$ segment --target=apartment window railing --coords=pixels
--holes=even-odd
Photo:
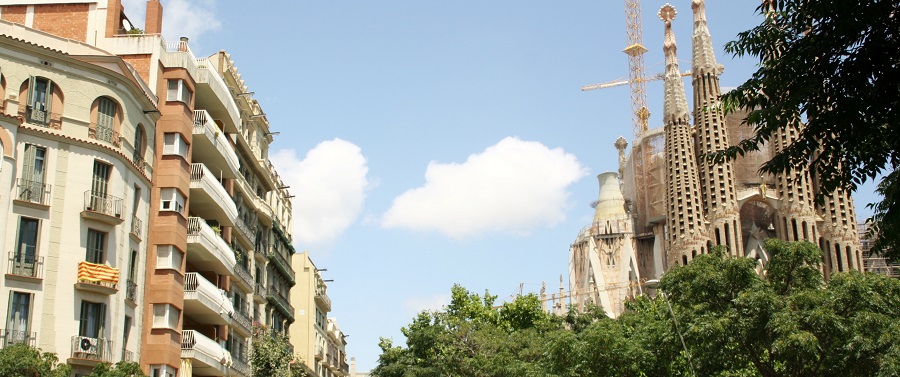
[[[85,337],[83,336],[73,336],[71,342],[71,354],[73,358],[93,360],[101,362],[113,362],[112,353],[114,349],[112,340]]]
[[[45,205],[49,205],[50,193],[51,186],[42,182],[20,179],[17,180],[18,195],[17,195],[16,199],[23,201]]]
[[[137,292],[137,284],[129,278],[126,282],[126,299],[133,301],[131,302],[136,302]]]
[[[23,331],[12,329],[4,329],[0,331],[0,336],[3,336],[0,340],[0,348],[5,348],[17,344],[25,344],[33,347],[35,346],[36,334],[35,332]]]
[[[131,233],[138,237],[139,239],[142,235],[142,221],[138,218],[136,214],[132,216],[132,222]]]
[[[277,290],[273,287],[269,287],[268,291],[266,296],[269,301],[275,304],[282,309],[283,314],[293,320],[294,314],[294,309],[290,302],[288,298],[283,295],[283,293]]]
[[[143,172],[144,168],[145,159],[143,155],[140,151],[134,151],[133,154],[133,158],[132,160],[135,165]]]
[[[247,284],[247,286],[253,286],[253,280],[252,276],[242,264],[239,263],[235,265],[235,274]]]
[[[254,287],[254,294],[261,296],[266,296],[267,290],[263,284],[261,283],[256,283]]]
[[[49,112],[39,109],[35,109],[31,106],[25,106],[24,110],[20,107],[19,115],[25,118],[27,123],[53,129],[60,130],[61,128],[61,114],[53,112]]]
[[[108,127],[101,126],[96,123],[91,123],[88,132],[88,137],[102,141],[112,144],[117,147],[121,146],[121,142],[120,140],[119,133]]]
[[[267,256],[271,261],[275,262],[276,267],[286,276],[289,277],[290,282],[293,283],[295,280],[295,273],[291,268],[290,264],[280,252],[273,250],[268,250]]]
[[[250,331],[252,328],[252,321],[248,312],[243,309],[238,309],[236,308],[232,314],[232,318],[239,324],[244,327],[245,330]]]
[[[11,275],[21,276],[42,279],[43,262],[45,258],[34,255],[33,246],[22,245],[22,250],[28,250],[29,247],[33,252],[9,252],[9,265],[7,273]]]
[[[84,209],[88,211],[100,213],[119,218],[122,218],[123,199],[110,195],[100,195],[89,190],[84,193],[85,202],[84,200]]]

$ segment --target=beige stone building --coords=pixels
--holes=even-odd
[[[756,258],[761,268],[769,259],[762,242],[773,237],[790,241],[808,241],[818,245],[824,252],[822,267],[826,278],[833,272],[864,269],[852,197],[839,189],[818,206],[813,203],[819,188],[807,169],[789,174],[759,176],[758,168],[797,137],[799,128],[779,134],[761,150],[746,154],[733,161],[716,164],[699,156],[725,148],[753,136],[753,129],[742,123],[743,113],[722,114],[718,101],[721,90],[718,78],[724,68],[717,63],[706,18],[704,0],[693,0],[693,22],[691,82],[693,90],[693,124],[690,118],[686,96],[677,61],[675,36],[671,28],[676,12],[669,4],[658,13],[664,22],[666,67],[664,83],[663,127],[649,130],[635,140],[630,153],[625,154],[626,142],[621,138],[614,143],[620,155],[619,186],[611,182],[616,173],[600,174],[601,187],[594,221],[581,231],[570,249],[570,302],[580,308],[589,303],[600,305],[612,316],[618,316],[623,310],[622,299],[641,293],[643,281],[660,277],[664,272],[718,246],[725,246],[730,255]]]
[[[293,265],[297,272],[297,283],[291,290],[291,301],[297,310],[297,320],[291,327],[290,336],[296,354],[303,360],[308,372],[313,376],[320,377],[345,376],[349,375],[349,366],[346,355],[346,337],[337,325],[337,321],[333,318],[329,318],[328,314],[332,309],[331,300],[327,294],[327,281],[323,279],[321,273],[325,271],[317,268],[307,252],[293,254]]]
[[[228,54],[222,51],[207,57],[195,56],[186,38],[166,42],[160,34],[164,13],[159,0],[146,1],[146,29],[135,34],[119,0],[4,1],[0,7],[0,80],[3,89],[0,142],[4,159],[0,171],[0,205],[13,215],[0,220],[0,240],[9,252],[0,298],[16,304],[1,309],[6,342],[27,342],[54,353],[82,374],[99,362],[137,361],[152,376],[249,376],[248,353],[254,322],[287,334],[296,316],[289,296],[296,279],[291,265],[292,243],[291,196],[267,157],[272,137],[267,118]]]

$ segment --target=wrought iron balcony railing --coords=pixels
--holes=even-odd
[[[50,201],[50,192],[51,186],[40,181],[26,180],[21,178],[17,180],[17,200],[45,205],[49,205]]]
[[[20,249],[25,252],[9,252],[9,267],[6,274],[35,278],[39,279],[42,278],[43,262],[43,257],[39,257],[34,254],[34,246],[21,245],[24,246]],[[31,252],[27,252],[30,247]]]
[[[23,330],[11,329],[2,329],[0,332],[0,348],[5,348],[17,344],[25,344],[34,347],[36,338],[36,332],[32,332]]]
[[[107,362],[111,363],[113,361],[112,352],[115,349],[111,340],[94,338],[82,336],[73,336],[71,339],[71,352],[72,358],[92,360],[100,362]]]
[[[84,193],[84,210],[94,212],[100,213],[121,219],[122,217],[123,199],[110,195],[106,195],[89,190]]]

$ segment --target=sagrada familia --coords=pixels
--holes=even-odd
[[[715,163],[700,156],[722,150],[753,135],[753,128],[743,123],[747,112],[724,115],[718,102],[721,91],[718,77],[724,69],[716,61],[706,18],[704,0],[693,0],[692,67],[693,108],[689,108],[676,54],[676,41],[671,26],[676,10],[668,4],[659,11],[665,25],[664,47],[666,68],[664,82],[663,127],[649,130],[634,141],[630,153],[626,155],[627,141],[620,137],[614,144],[619,154],[619,170],[598,175],[600,189],[592,224],[582,229],[570,248],[569,279],[569,304],[582,309],[589,303],[601,306],[614,318],[623,312],[625,301],[641,293],[647,280],[656,279],[673,267],[682,265],[720,245],[725,246],[729,255],[756,258],[760,270],[769,259],[763,241],[773,237],[789,241],[810,241],[825,251],[822,266],[826,279],[834,271],[862,270],[862,257],[853,202],[849,192],[837,189],[819,205],[814,200],[818,189],[815,177],[806,171],[761,176],[758,167],[798,137],[795,129],[777,134],[765,147],[731,161]]]

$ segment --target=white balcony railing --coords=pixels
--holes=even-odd
[[[220,289],[196,272],[190,272],[185,274],[185,283],[184,287],[185,295],[185,300],[189,300],[193,299],[202,303],[207,307],[215,311],[224,318],[229,318],[234,311],[233,303],[229,300],[225,291]]]
[[[241,123],[240,112],[226,84],[208,59],[202,59],[197,61],[198,71],[197,80],[198,84],[208,84],[210,88],[219,100],[224,106],[229,116],[229,121],[236,127]]]
[[[224,373],[231,362],[231,356],[229,352],[222,347],[215,341],[194,330],[182,330],[182,339],[181,358],[197,360],[200,364],[194,368],[204,366],[214,368]]]
[[[222,185],[211,171],[203,163],[193,163],[191,167],[191,188],[201,189],[209,195],[213,201],[221,207],[225,214],[232,223],[237,219],[238,213],[235,203]],[[192,212],[194,207],[192,204]]]
[[[233,146],[230,144],[225,135],[214,122],[210,114],[205,110],[194,110],[194,127],[193,132],[195,135],[204,134],[208,137],[210,141],[222,155],[231,170],[235,175],[239,174],[239,161]]]
[[[236,263],[236,259],[233,252],[227,242],[218,235],[202,218],[196,217],[190,217],[188,220],[188,243],[199,245],[215,256],[218,261],[224,265],[232,276],[234,273],[234,267]]]

